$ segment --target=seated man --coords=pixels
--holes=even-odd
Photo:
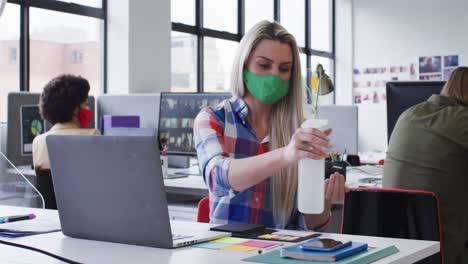
[[[468,199],[468,171],[467,167],[468,157],[468,67],[460,67],[454,71],[445,85],[440,95],[432,95],[427,101],[412,107],[405,111],[399,118],[391,137],[384,168],[383,187],[388,188],[399,188],[432,191],[438,196],[440,204],[445,263],[468,263],[468,207],[466,203]]]
[[[52,180],[50,172],[50,165],[45,138],[49,135],[96,135],[100,132],[95,129],[87,129],[92,120],[93,114],[90,110],[87,102],[90,86],[87,80],[80,77],[69,75],[61,75],[50,81],[45,87],[40,97],[39,107],[42,118],[46,120],[53,125],[49,131],[34,138],[32,149],[33,155],[33,163],[37,177],[37,187],[44,199],[44,206],[48,209],[57,209]],[[80,166],[79,160],[76,166]]]
[[[89,108],[87,103],[90,86],[87,80],[81,77],[70,75],[61,75],[51,80],[45,87],[40,97],[39,107],[42,118],[46,120],[54,126],[47,132],[36,137],[33,142],[33,160],[34,168],[42,170],[50,168],[47,148],[45,139],[47,135],[80,135],[78,134],[88,135],[99,134],[98,129],[87,129],[91,122],[93,114]]]

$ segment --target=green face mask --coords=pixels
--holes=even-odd
[[[283,80],[277,75],[256,75],[245,68],[243,75],[245,84],[250,93],[257,99],[263,103],[267,105],[273,104],[275,103],[288,94],[289,86],[289,82]]]

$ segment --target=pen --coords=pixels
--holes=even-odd
[[[0,223],[7,223],[24,220],[28,220],[36,218],[36,215],[34,214],[28,214],[26,215],[18,215],[10,216],[0,217]]]
[[[279,244],[266,248],[259,250],[258,249],[258,254],[263,254],[261,253],[267,252],[273,249],[280,247],[284,245],[284,243],[279,243]]]

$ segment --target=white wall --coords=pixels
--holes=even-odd
[[[107,32],[107,79],[107,87],[108,93],[112,93],[123,94],[128,93],[129,87],[129,11],[128,13],[129,5],[129,1],[109,1],[108,4],[107,21],[108,25]]]
[[[460,65],[468,65],[468,32],[465,27],[468,23],[468,0],[353,0],[352,21],[353,42],[352,44],[354,67],[374,67],[398,65],[408,65],[412,62],[417,63],[419,56],[434,55],[447,55],[458,54]],[[386,107],[384,103],[380,105],[360,105],[360,151],[380,150],[385,151],[387,143],[386,122]],[[352,68],[349,68],[347,74],[352,72]]]
[[[336,95],[335,99],[337,105],[348,105],[352,104],[352,75],[353,61],[353,27],[352,0],[335,0],[335,73],[336,71],[335,79]]]
[[[108,57],[107,61],[108,71],[108,93],[115,94],[142,93],[152,93],[170,90],[171,81],[171,50],[170,46],[171,26],[170,0],[140,0],[136,1],[126,0],[108,1]]]

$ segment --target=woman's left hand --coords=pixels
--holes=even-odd
[[[325,181],[325,201],[328,203],[338,202],[342,202],[343,201],[345,197],[345,193],[349,192],[349,188],[345,186],[345,181],[344,176],[338,173],[335,173],[330,176],[330,178]]]
[[[320,214],[314,214],[305,215],[306,224],[308,229],[314,229],[325,225],[329,221],[331,214],[331,209],[332,203],[337,202],[343,202],[345,195],[349,190],[345,184],[344,176],[338,173],[330,175],[330,178],[325,181],[325,207],[324,211]]]

